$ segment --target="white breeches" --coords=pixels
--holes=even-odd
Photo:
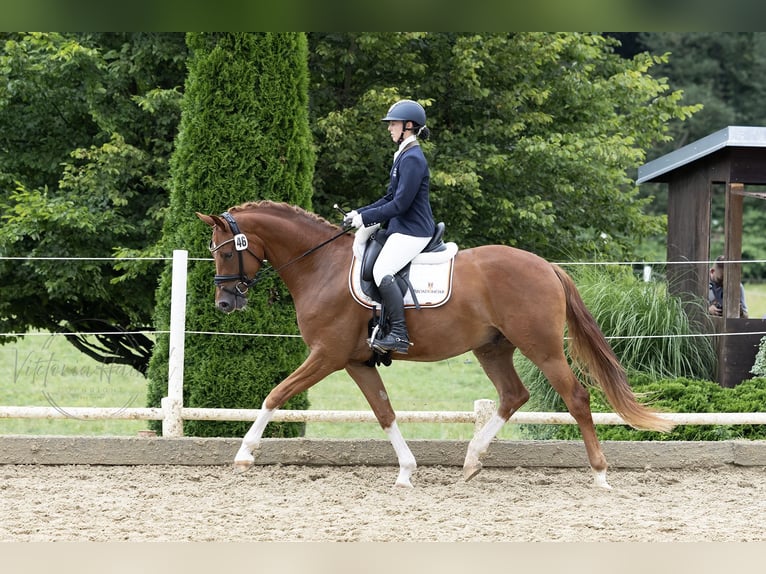
[[[421,252],[430,241],[431,237],[418,237],[406,235],[398,233],[395,233],[389,236],[378,257],[373,269],[373,275],[376,285],[380,285],[383,278],[388,275],[393,275],[401,269]]]

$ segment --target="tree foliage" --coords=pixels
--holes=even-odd
[[[646,235],[663,233],[664,214],[647,214],[652,199],[638,197],[629,175],[653,147],[668,137],[667,126],[692,111],[656,72],[673,59],[641,53],[621,59],[615,41],[597,34],[537,33],[497,34],[455,33],[315,33],[309,35],[310,115],[313,142],[303,141],[305,149],[270,165],[271,179],[255,177],[255,167],[231,162],[214,139],[198,151],[246,179],[244,169],[254,169],[242,191],[256,189],[251,197],[281,196],[304,206],[303,188],[290,182],[290,172],[315,151],[313,209],[332,219],[334,202],[353,208],[378,198],[386,186],[393,148],[380,119],[394,99],[411,96],[426,105],[433,139],[423,144],[432,168],[432,195],[436,215],[448,224],[448,238],[465,247],[485,243],[505,243],[529,249],[551,259],[628,258]],[[183,34],[114,33],[94,34],[2,34],[0,61],[0,256],[168,256],[171,245],[159,241],[169,200],[169,160],[178,128],[188,53]],[[156,286],[162,265],[154,261],[0,261],[0,324],[5,331],[146,329],[152,325]],[[271,90],[252,79],[263,106],[272,108],[236,145],[248,146],[264,133],[283,133],[282,85]],[[145,370],[153,342],[140,337],[122,349],[116,339],[95,342],[92,350]],[[271,69],[256,61],[251,67],[267,78]],[[229,129],[237,114],[215,118]],[[199,183],[224,194],[201,173]],[[171,212],[168,221],[181,224],[180,216]],[[215,42],[212,33],[194,41]],[[231,87],[243,84],[232,74]],[[225,91],[231,103],[238,95]]]
[[[674,139],[663,146],[659,146],[654,152],[659,155],[687,144],[729,125],[763,125],[766,121],[766,111],[761,102],[766,84],[766,38],[763,33],[749,32],[654,32],[638,34],[638,38],[643,48],[657,54],[666,54],[670,56],[658,68],[657,73],[667,77],[670,85],[683,91],[685,101],[702,104],[702,109],[686,122],[671,122],[669,127]]]
[[[670,121],[668,127],[673,139],[650,148],[648,159],[654,159],[728,126],[766,126],[766,110],[762,103],[762,96],[766,88],[766,34],[753,32],[651,32],[631,35],[635,49],[670,55],[657,68],[656,74],[666,77],[671,88],[684,92],[683,101],[702,105],[702,109],[687,121]],[[762,232],[766,223],[766,201],[748,197],[744,204],[743,223],[744,227],[742,253],[743,259],[766,260],[766,238]],[[661,214],[667,213],[667,184],[643,184],[641,194],[646,197],[653,195],[653,201],[647,205],[647,212]],[[714,198],[711,248],[712,258],[723,251],[723,218],[714,212],[719,206]],[[743,276],[749,279],[766,279],[766,264],[748,264],[742,267]],[[657,252],[664,260],[666,236],[662,233],[656,237]]]
[[[550,33],[482,34],[432,33],[393,34],[313,34],[311,38],[315,137],[318,147],[315,205],[329,217],[330,207],[336,201],[355,208],[380,196],[390,162],[390,141],[378,121],[392,101],[401,97],[415,98],[426,106],[433,137],[425,147],[432,171],[432,198],[436,215],[447,223],[448,235],[465,247],[488,243],[503,243],[528,249],[549,258],[620,257],[632,255],[638,241],[663,229],[664,217],[644,214],[647,199],[640,199],[627,172],[644,162],[647,148],[668,138],[667,123],[672,118],[686,119],[696,108],[679,104],[681,94],[670,90],[666,80],[653,78],[651,70],[666,59],[642,53],[627,61],[614,52],[615,41],[598,34]]]
[[[159,238],[160,220],[165,204],[168,160],[177,126],[186,51],[182,36],[169,34],[35,34],[4,34],[0,58],[0,252],[3,256],[109,258],[126,249],[143,249]],[[32,329],[75,331],[145,330],[151,323],[157,272],[136,274],[118,281],[123,273],[110,261],[0,260],[0,329],[20,333]],[[152,342],[139,334],[130,338],[101,336],[73,340],[81,349],[108,361],[123,362],[145,371]]]
[[[313,157],[308,120],[307,42],[303,33],[195,33],[187,35],[191,56],[177,144],[171,161],[172,181],[170,200],[160,250],[187,249],[191,257],[208,258],[209,229],[196,218],[195,211],[217,214],[246,201],[262,199],[281,200],[307,208],[311,206],[311,180],[313,172]],[[269,391],[298,366],[307,353],[299,337],[284,339],[265,336],[187,336],[185,348],[184,405],[191,407],[224,408],[259,408]],[[225,316],[214,308],[213,264],[207,259],[190,266],[187,283],[187,330],[195,332],[298,334],[291,298],[283,285],[273,275],[251,290],[246,311]],[[171,268],[162,273],[156,310],[157,344],[149,367],[149,404],[156,406],[167,392],[168,338]],[[186,421],[184,434],[202,436],[231,436],[244,434],[249,425],[243,422]],[[276,423],[268,426],[267,436],[295,436],[302,428],[294,423]],[[307,399],[304,393],[290,400],[286,408],[306,408]]]

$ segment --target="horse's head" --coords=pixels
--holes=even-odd
[[[226,313],[244,309],[247,303],[247,291],[258,280],[258,273],[264,263],[264,254],[261,249],[261,256],[256,253],[255,246],[250,244],[247,236],[241,232],[233,217],[227,212],[219,216],[202,214],[197,212],[196,216],[213,229],[209,249],[215,260],[216,272],[214,279],[216,287],[215,303],[218,309]]]

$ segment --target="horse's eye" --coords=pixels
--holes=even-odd
[[[228,260],[232,258],[234,254],[232,251],[227,251],[229,252],[221,252],[220,254],[223,259]]]

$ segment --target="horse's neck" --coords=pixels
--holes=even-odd
[[[276,217],[267,213],[253,217],[252,232],[264,241],[267,258],[276,266],[283,265],[311,248],[315,233],[311,233],[307,226],[301,224],[298,220]]]
[[[297,276],[305,278],[306,274],[316,273],[323,268],[336,266],[336,260],[343,261],[344,257],[339,257],[338,248],[350,255],[351,246],[341,247],[345,243],[342,238],[319,247],[341,231],[307,217],[302,217],[300,212],[288,212],[276,206],[253,217],[252,231],[263,240],[267,258],[272,266],[278,270],[290,288],[290,278]]]

